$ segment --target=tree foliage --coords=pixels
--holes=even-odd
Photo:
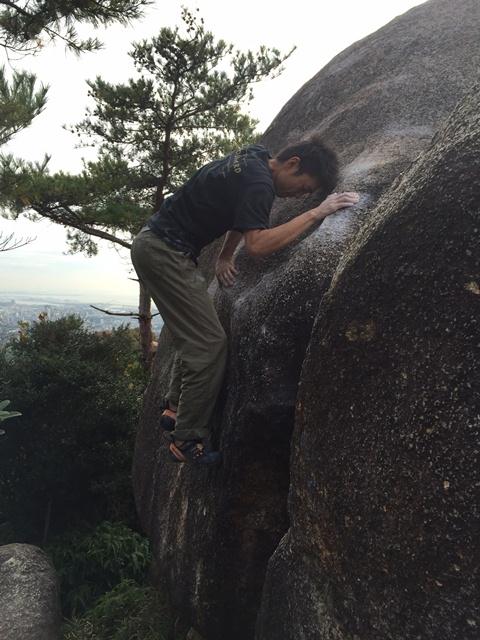
[[[22,214],[34,221],[43,217],[67,227],[67,238],[72,252],[83,251],[89,255],[96,255],[97,247],[91,236],[110,241],[128,248],[130,244],[128,239],[133,231],[132,220],[138,217],[139,206],[133,199],[121,198],[122,188],[119,174],[108,183],[96,180],[95,174],[86,169],[76,176],[60,172],[52,174],[48,171],[48,157],[42,162],[28,162],[15,158],[11,155],[0,156],[0,207],[5,215],[15,218]],[[111,191],[115,179],[119,180],[118,207],[115,207],[115,194]],[[105,215],[101,225],[98,220],[98,210],[103,210]],[[121,232],[127,232],[123,238]]]
[[[64,41],[67,47],[76,53],[98,49],[102,46],[97,38],[80,39],[75,26],[82,23],[92,25],[93,27],[106,26],[114,22],[126,23],[140,16],[144,7],[152,3],[148,0],[0,0],[0,45],[13,52],[34,53],[43,48],[49,41],[56,40]]]
[[[100,41],[96,38],[80,39],[76,31],[76,24],[87,23],[95,27],[104,26],[114,22],[126,23],[141,15],[142,8],[149,4],[151,0],[108,0],[102,3],[95,0],[0,0],[0,45],[8,55],[13,52],[18,53],[35,53],[44,47],[49,41],[59,39],[65,42],[66,46],[78,54],[84,51],[91,51],[101,47]],[[14,71],[10,79],[6,75],[5,68],[0,67],[0,146],[4,145],[19,131],[29,126],[32,121],[43,109],[46,103],[47,87],[42,85],[38,86],[34,75],[23,71]]]
[[[7,79],[4,67],[0,67],[0,146],[6,144],[18,132],[28,126],[31,122],[43,109],[46,103],[47,87],[43,86],[37,87],[35,76],[27,72],[13,72],[11,80]]]
[[[18,541],[40,541],[51,510],[50,530],[55,531],[86,518],[129,518],[134,514],[130,484],[130,469],[135,427],[144,380],[138,356],[138,344],[129,329],[122,328],[105,335],[89,331],[78,316],[70,316],[52,322],[42,315],[33,325],[22,324],[18,338],[6,344],[0,351],[0,390],[23,415],[1,424],[6,433],[0,440],[0,517],[12,523]]]
[[[278,50],[262,47],[256,52],[239,52],[223,40],[215,40],[213,34],[205,30],[203,19],[183,8],[183,30],[165,28],[149,42],[145,41],[135,44],[131,53],[138,75],[126,84],[113,85],[99,77],[88,85],[96,106],[74,130],[96,144],[100,144],[101,162],[96,168],[99,174],[109,177],[112,166],[116,169],[123,164],[129,168],[130,175],[142,176],[145,186],[156,190],[160,197],[177,189],[199,166],[213,157],[250,141],[255,134],[256,122],[242,112],[243,105],[253,98],[252,84],[270,76],[277,75],[285,58]]]

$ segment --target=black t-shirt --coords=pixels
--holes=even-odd
[[[252,145],[246,148],[236,151],[221,159],[210,163],[201,168],[176,192],[165,200],[160,209],[149,220],[147,224],[153,232],[196,258],[203,247],[222,235],[228,230],[246,231],[252,229],[263,229],[269,227],[269,215],[275,195],[272,176],[267,162],[271,156],[265,148],[259,145]]]

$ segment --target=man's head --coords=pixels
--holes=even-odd
[[[319,136],[315,135],[308,139],[288,146],[269,161],[274,183],[274,187],[278,197],[295,197],[321,189],[325,197],[333,190],[338,180],[338,160],[336,154],[323,143]]]

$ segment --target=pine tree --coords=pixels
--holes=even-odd
[[[282,55],[278,50],[262,47],[256,52],[240,52],[205,29],[203,21],[197,14],[183,8],[183,28],[163,28],[155,39],[134,44],[131,54],[137,74],[125,84],[112,84],[99,77],[88,85],[96,105],[73,130],[84,142],[99,148],[98,160],[87,164],[82,174],[75,176],[59,173],[51,175],[46,169],[4,158],[0,171],[4,191],[0,195],[0,205],[8,206],[15,215],[26,211],[66,226],[71,249],[93,255],[97,250],[95,239],[101,237],[128,248],[133,236],[168,194],[173,192],[203,163],[253,141],[257,122],[243,112],[241,108],[253,98],[252,85],[260,80],[279,75],[283,61],[291,54]],[[143,291],[140,311],[145,359],[147,359],[151,340],[149,303]]]

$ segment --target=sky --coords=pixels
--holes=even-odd
[[[240,3],[230,3],[223,0],[160,0],[147,9],[143,18],[126,27],[115,25],[95,33],[104,43],[104,50],[76,57],[60,44],[48,45],[39,55],[9,62],[4,54],[0,63],[11,69],[24,69],[35,73],[49,88],[47,107],[31,126],[18,134],[3,151],[27,160],[41,160],[47,152],[51,156],[50,169],[77,172],[82,169],[82,160],[94,158],[95,149],[76,149],[76,137],[62,127],[81,121],[89,104],[86,81],[99,75],[111,82],[124,82],[132,75],[133,69],[128,53],[132,42],[153,37],[162,27],[180,24],[181,6],[199,10],[207,30],[235,45],[239,50],[258,49],[262,44],[286,52],[296,45],[296,51],[285,63],[283,73],[276,79],[263,81],[254,87],[254,98],[247,111],[259,121],[259,131],[265,130],[283,106],[300,88],[335,56],[347,47],[383,26],[395,17],[422,3],[418,0],[338,0],[329,3],[318,0],[301,0],[285,3],[274,0],[244,0]],[[133,276],[127,249],[119,251],[104,241],[99,242],[100,254],[90,259],[81,254],[69,255],[63,227],[44,221],[35,223],[22,219],[12,221],[0,217],[0,230],[5,234],[14,232],[16,237],[35,238],[33,242],[14,251],[0,252],[0,293],[32,293],[129,304],[136,304],[137,284],[128,278]]]

